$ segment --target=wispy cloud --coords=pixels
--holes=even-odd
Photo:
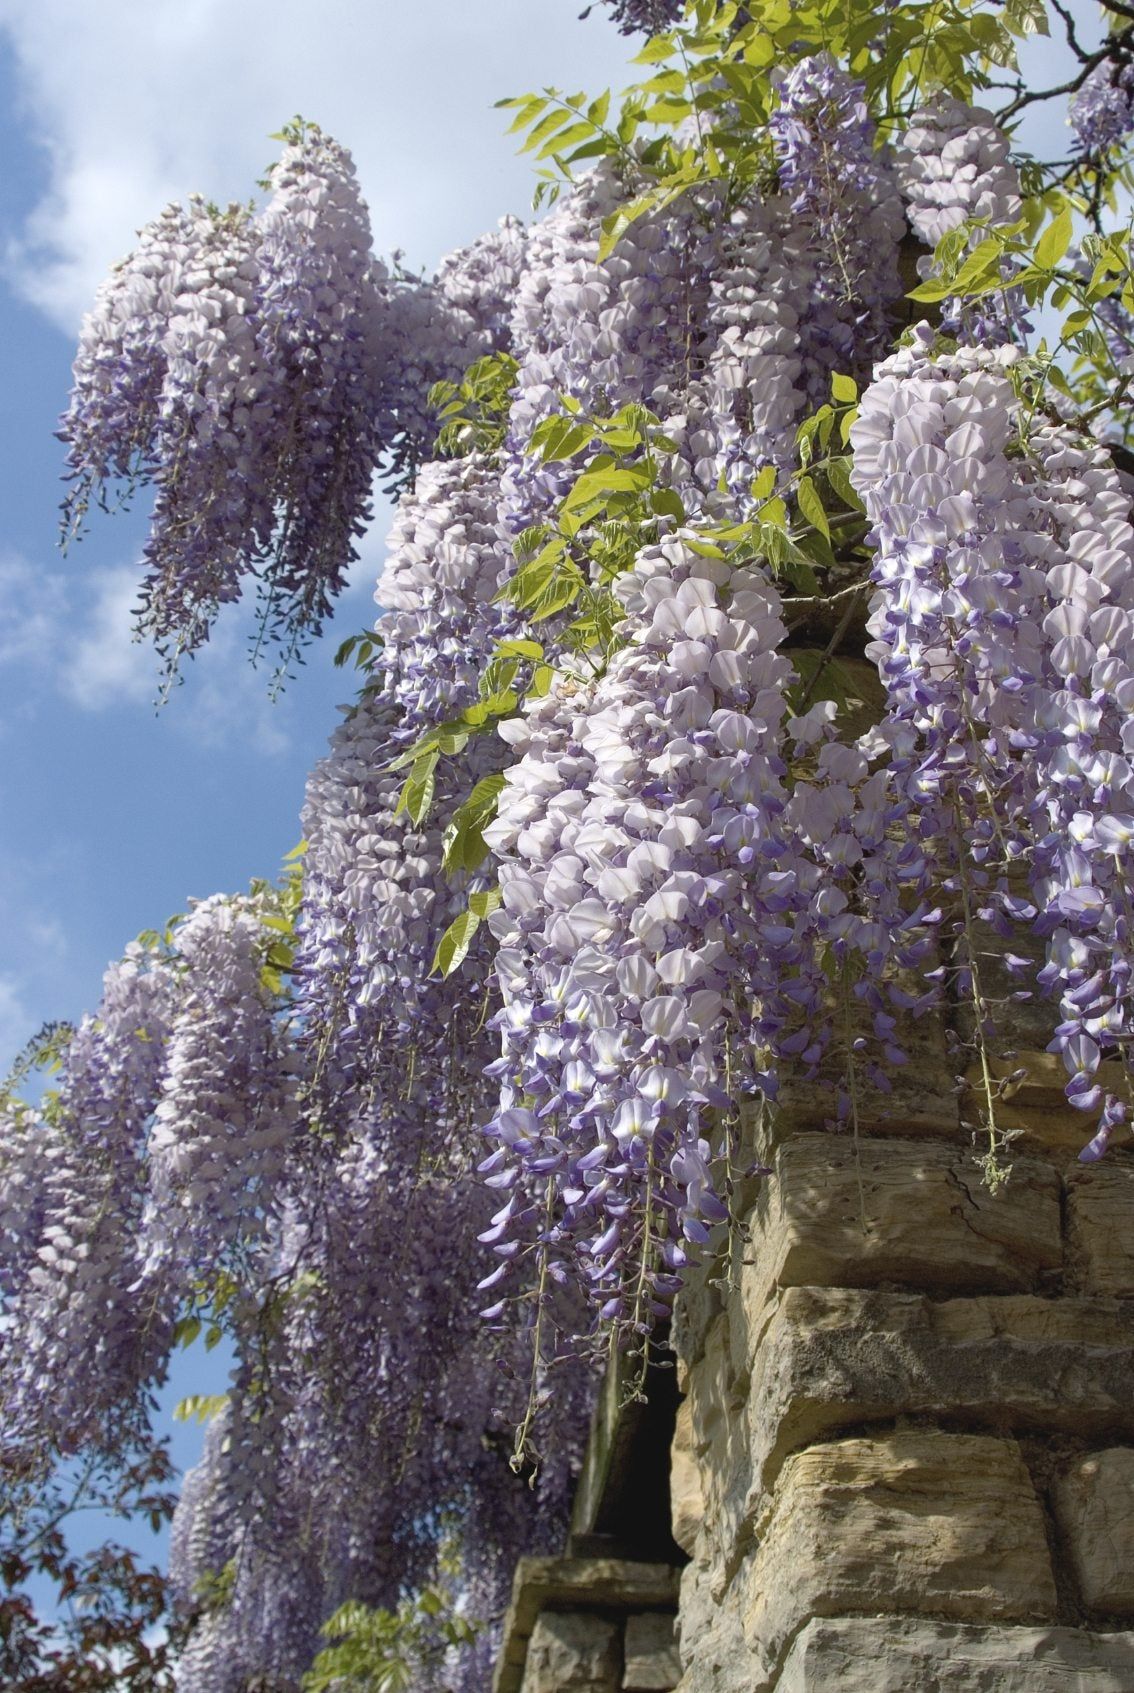
[[[0,669],[19,674],[21,713],[33,711],[36,699],[50,692],[86,712],[101,713],[155,705],[162,686],[153,648],[133,637],[134,608],[138,597],[139,566],[120,565],[71,574],[58,569],[36,567],[16,554],[0,554]],[[178,734],[200,746],[220,748],[238,741],[271,758],[285,753],[290,745],[291,710],[286,696],[275,702],[270,696],[267,666],[247,663],[247,620],[224,619],[201,657],[185,666],[186,709],[171,708]]]
[[[4,1068],[21,1049],[35,1031],[34,1021],[25,1003],[22,985],[10,974],[0,974],[0,1071]]]
[[[273,153],[267,136],[298,109],[353,148],[371,206],[379,251],[401,248],[416,262],[432,263],[448,248],[470,239],[508,210],[523,212],[531,201],[531,165],[514,157],[494,100],[553,80],[576,87],[626,81],[627,47],[599,9],[585,25],[578,23],[579,0],[370,0],[326,0],[317,8],[302,0],[110,0],[79,7],[71,0],[0,0],[0,24],[9,34],[32,134],[42,142],[48,173],[47,191],[8,250],[9,269],[27,295],[71,331],[110,264],[132,245],[134,231],[170,201],[198,189],[219,200],[246,198]]]
[[[38,664],[50,651],[53,640],[58,638],[61,617],[66,601],[65,588],[60,579],[50,572],[36,570],[27,560],[12,552],[0,552],[0,666],[30,661]]]

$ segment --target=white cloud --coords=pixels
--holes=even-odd
[[[153,652],[132,639],[130,632],[138,593],[138,571],[129,567],[115,567],[95,573],[89,582],[88,605],[78,640],[74,642],[59,680],[63,692],[83,709],[96,710],[115,704],[143,701],[155,693]]]
[[[15,554],[0,555],[0,669],[19,673],[19,713],[32,713],[37,698],[49,692],[90,713],[156,705],[161,685],[158,661],[150,644],[134,640],[132,630],[140,573],[139,564],[72,572],[38,568]],[[292,714],[287,695],[274,702],[268,684],[271,658],[257,667],[247,662],[248,619],[230,615],[222,619],[202,655],[183,666],[188,698],[181,710],[174,699],[169,704],[177,734],[199,746],[220,748],[240,743],[272,758],[289,750]],[[373,581],[375,541],[367,556],[368,581]]]
[[[23,991],[20,985],[11,975],[0,975],[0,1072],[5,1069],[35,1031],[34,1021],[24,1002]]]
[[[167,203],[198,189],[217,199],[246,198],[273,154],[267,136],[298,110],[353,148],[371,207],[378,251],[402,247],[413,261],[428,263],[492,225],[504,211],[526,211],[533,181],[529,161],[517,159],[493,100],[550,82],[577,88],[626,83],[629,49],[600,10],[580,24],[580,0],[329,0],[318,7],[296,0],[100,0],[93,6],[77,0],[0,0],[0,21],[15,51],[21,100],[48,162],[48,190],[8,249],[9,271],[25,293],[70,332],[110,264],[133,244],[134,231]]]
[[[51,572],[39,571],[19,555],[8,551],[0,553],[0,666],[27,661],[40,662],[45,659],[58,635],[65,597],[60,579]]]

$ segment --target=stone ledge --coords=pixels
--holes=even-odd
[[[1069,1628],[993,1627],[913,1620],[896,1616],[813,1619],[792,1644],[775,1687],[777,1693],[911,1693],[915,1689],[933,1689],[933,1693],[1130,1693],[1134,1686],[1134,1633],[1097,1634]]]
[[[1010,1182],[994,1196],[984,1187],[973,1159],[953,1147],[929,1141],[864,1138],[857,1145],[847,1136],[803,1134],[777,1149],[774,1180],[765,1187],[750,1219],[750,1245],[742,1275],[740,1301],[733,1300],[730,1313],[736,1366],[742,1354],[750,1361],[775,1287],[806,1285],[860,1287],[891,1283],[928,1291],[986,1293],[1032,1290],[1041,1274],[1062,1266],[1061,1182],[1050,1164],[1016,1158]]]
[[[787,1288],[756,1352],[746,1410],[753,1509],[773,1484],[787,1453],[850,1426],[907,1414],[947,1416],[988,1431],[1063,1432],[1090,1437],[1134,1433],[1134,1338],[1128,1304],[1116,1299],[1071,1298],[1051,1300],[1028,1294],[933,1300],[923,1295],[843,1288],[797,1287]],[[696,1401],[706,1388],[699,1364],[690,1374],[689,1431],[700,1427]]]
[[[503,1642],[493,1682],[493,1693],[520,1693],[530,1637],[541,1611],[591,1611],[600,1615],[654,1610],[674,1612],[678,1601],[680,1571],[671,1566],[610,1559],[529,1557],[518,1560],[510,1605],[505,1618]]]

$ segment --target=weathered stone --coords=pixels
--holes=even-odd
[[[494,1693],[520,1693],[529,1642],[537,1619],[542,1611],[610,1611],[671,1610],[676,1607],[680,1572],[669,1565],[599,1558],[522,1557],[517,1563],[509,1608],[504,1622],[502,1647],[493,1683]]]
[[[1014,1441],[911,1428],[874,1440],[854,1439],[813,1447],[787,1460],[768,1518],[758,1528],[757,1549],[748,1574],[744,1629],[747,1642],[767,1666],[776,1663],[792,1634],[810,1617],[861,1611],[919,1612],[972,1621],[1046,1621],[1054,1618],[1056,1596],[1042,1513],[1029,1476]]]
[[[1052,1495],[1058,1525],[1086,1606],[1094,1611],[1123,1616],[1134,1615],[1134,1450],[1122,1447],[1104,1450],[1079,1459],[1057,1484]]]
[[[686,1371],[700,1358],[711,1323],[722,1310],[721,1277],[726,1264],[728,1229],[723,1225],[713,1230],[712,1245],[703,1251],[700,1261],[688,1270],[681,1290],[675,1302],[669,1341],[677,1358],[679,1390],[684,1392]]]
[[[543,1612],[537,1619],[529,1643],[521,1693],[619,1693],[622,1665],[622,1642],[620,1626],[595,1614],[582,1611]]]
[[[622,1686],[626,1693],[670,1693],[680,1678],[680,1667],[674,1635],[674,1615],[651,1612],[632,1614],[626,1618],[624,1641],[624,1664]]]
[[[751,1240],[739,1299],[729,1308],[735,1351],[741,1344],[749,1358],[766,1316],[764,1308],[775,1286],[818,1285],[870,1286],[886,1281],[940,1291],[1010,1291],[1031,1289],[1041,1272],[1062,1264],[1061,1185],[1052,1167],[1026,1158],[1015,1159],[1011,1180],[995,1196],[984,1186],[971,1157],[945,1144],[907,1140],[852,1139],[825,1134],[802,1134],[776,1151],[774,1179],[767,1184],[750,1219]]]
[[[890,1091],[876,1090],[865,1076],[860,1077],[857,1098],[860,1131],[873,1135],[927,1135],[955,1139],[963,1138],[956,1086],[956,1065],[950,1060],[946,1046],[944,1021],[938,1016],[903,1021],[897,1036],[909,1057],[909,1064],[890,1072]],[[765,1150],[795,1133],[823,1129],[835,1116],[838,1090],[845,1080],[845,1067],[839,1046],[833,1048],[817,1079],[797,1080],[789,1074],[782,1079],[774,1113],[769,1113],[762,1124],[753,1123],[759,1145]],[[863,1023],[863,1033],[870,1034],[868,1016]]]
[[[1069,1260],[1078,1284],[1087,1293],[1134,1296],[1134,1163],[1114,1159],[1095,1165],[1074,1167],[1068,1178],[1067,1209]]]
[[[677,1693],[754,1693],[757,1661],[746,1643],[743,1630],[742,1607],[747,1567],[743,1565],[735,1581],[720,1595],[715,1594],[710,1565],[694,1562],[683,1571],[677,1629],[683,1674]]]
[[[686,1398],[679,1405],[671,1451],[670,1485],[672,1534],[678,1545],[692,1556],[695,1541],[704,1517],[704,1500],[699,1466],[693,1445],[691,1405]]]
[[[746,1404],[746,1386],[738,1392],[733,1373],[727,1316],[720,1316],[712,1323],[701,1360],[689,1371],[686,1384],[690,1439],[699,1474],[702,1544],[700,1556],[728,1559],[732,1548],[743,1534],[750,1512],[751,1473]]]
[[[995,1106],[997,1127],[1013,1136],[1010,1156],[1014,1159],[1018,1153],[1046,1155],[1077,1153],[1091,1136],[1090,1118],[1070,1104],[1064,1091],[1069,1077],[1060,1057],[1042,1050],[1018,1049],[1009,1058],[989,1058],[990,1073],[1002,1090]],[[967,1091],[962,1100],[962,1114],[975,1122],[979,1119],[984,1083],[981,1065],[973,1064],[964,1072]],[[1038,1031],[1047,1039],[1054,1021],[1050,1007],[1044,1003]],[[1037,1036],[1034,1028],[1029,1038]]]
[[[1134,1686],[1134,1633],[1097,1634],[1075,1629],[980,1626],[883,1616],[818,1619],[808,1623],[793,1643],[776,1686],[776,1693],[1130,1693]]]
[[[1105,1435],[1134,1429],[1134,1337],[1128,1305],[1114,1299],[1047,1299],[1025,1293],[934,1301],[923,1295],[828,1287],[785,1288],[756,1353],[746,1408],[746,1451],[757,1497],[773,1487],[779,1466],[788,1453],[846,1427],[909,1413],[942,1415],[984,1428]],[[698,1370],[691,1374],[691,1392],[701,1391]]]
[[[704,1447],[711,1440],[716,1424],[736,1413],[735,1378],[731,1353],[728,1315],[723,1313],[712,1322],[705,1340],[701,1359],[688,1374],[686,1380],[687,1402],[690,1408],[692,1441],[695,1449]]]

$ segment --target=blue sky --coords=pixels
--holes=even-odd
[[[65,559],[56,548],[61,450],[52,433],[66,400],[77,324],[104,272],[166,201],[200,189],[213,199],[246,198],[276,149],[267,136],[298,111],[353,148],[372,212],[377,249],[429,266],[509,212],[527,213],[533,180],[492,100],[550,82],[593,91],[627,82],[629,50],[599,7],[581,24],[582,0],[331,0],[317,7],[279,0],[0,0],[0,345],[5,369],[0,396],[0,914],[0,1067],[46,1018],[75,1017],[97,1000],[102,969],[135,933],[184,908],[188,897],[243,887],[253,875],[271,874],[296,841],[305,774],[321,752],[350,683],[329,658],[340,638],[373,617],[372,594],[389,513],[382,509],[331,633],[278,704],[268,701],[269,670],[246,663],[247,626],[230,616],[163,711],[155,715],[153,655],[130,641],[130,617],[146,510],[101,519]],[[167,1400],[220,1386],[215,1356],[202,1374],[193,1358],[180,1363]],[[199,1434],[179,1429],[178,1455],[192,1462]],[[1048,156],[1064,146],[1060,132],[1047,137]]]

